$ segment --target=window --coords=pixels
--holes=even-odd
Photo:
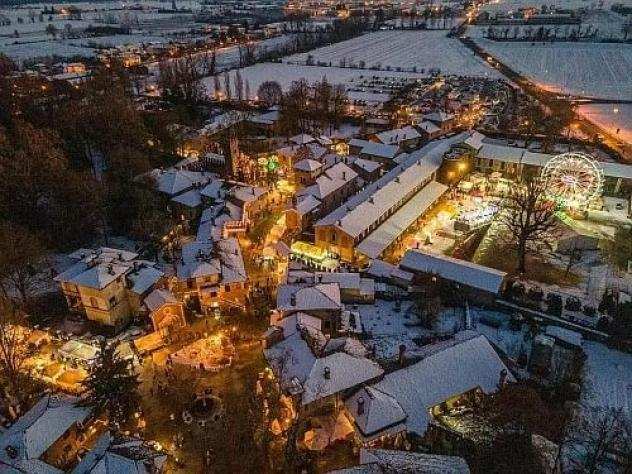
[[[109,299],[109,303],[110,307],[112,307],[116,306],[117,303],[116,298],[117,297],[113,296]]]
[[[90,297],[90,306],[94,308],[98,308],[98,300],[96,298],[92,297]]]
[[[225,287],[224,288],[225,292],[230,292],[230,286],[231,285],[227,284],[223,286]]]

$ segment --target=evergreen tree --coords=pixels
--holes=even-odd
[[[95,364],[91,369],[89,375],[83,383],[86,394],[85,404],[94,407],[95,411],[100,414],[104,413],[108,415],[110,423],[123,423],[128,419],[137,406],[139,398],[138,388],[139,384],[138,375],[132,371],[130,362],[121,358],[116,351],[118,344],[109,344],[104,340],[100,345],[100,351]]]

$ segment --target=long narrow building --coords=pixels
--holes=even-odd
[[[464,140],[469,135],[462,133],[450,138],[433,142],[403,157],[399,165],[365,188],[315,224],[315,245],[338,255],[344,261],[356,261],[362,257],[377,258],[448,189],[435,181],[437,170],[441,167],[443,156],[451,146]],[[410,201],[414,204],[406,206]]]

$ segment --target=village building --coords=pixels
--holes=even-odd
[[[430,253],[410,248],[405,254],[400,264],[400,269],[419,275],[424,275],[428,277],[438,277],[458,284],[461,292],[475,296],[478,301],[492,301],[503,292],[507,281],[507,273],[502,271],[483,266],[472,262],[456,259],[442,254]]]
[[[428,121],[433,123],[440,128],[442,133],[448,133],[453,130],[456,126],[458,121],[456,115],[444,112],[445,111],[437,111],[424,116],[424,120]]]
[[[323,350],[327,343],[327,338],[315,328],[308,329],[299,326],[300,330],[279,342],[264,350],[264,354],[279,381],[282,391],[293,399],[296,406],[301,410],[329,409],[334,412],[341,405],[345,394],[354,387],[377,380],[383,374],[383,370],[378,364],[355,352],[357,345],[340,344],[338,350],[323,355]],[[344,351],[350,349],[351,354]]]
[[[375,134],[372,138],[378,142],[387,145],[396,145],[402,150],[409,150],[417,148],[421,143],[421,135],[413,126],[407,126],[402,128],[389,130],[381,132]]]
[[[119,474],[123,473],[158,474],[164,472],[167,457],[166,453],[158,451],[148,443],[141,439],[116,435],[106,432],[98,438],[94,446],[83,458],[70,474]]]
[[[374,281],[369,278],[363,278],[360,273],[342,272],[316,272],[290,271],[287,278],[288,283],[310,283],[314,284],[319,283],[337,283],[339,287],[341,302],[346,303],[365,304],[369,304],[373,303],[375,296],[375,288]]]
[[[349,154],[356,155],[361,158],[377,162],[392,167],[394,158],[401,152],[399,145],[385,144],[372,141],[354,138],[349,141]]]
[[[173,293],[167,289],[157,288],[145,298],[144,304],[148,311],[153,327],[154,331],[166,333],[173,329],[186,326],[186,321],[183,303],[175,297]]]
[[[127,251],[103,247],[95,250],[85,249],[77,250],[69,256],[75,263],[54,278],[59,283],[70,310],[84,314],[88,320],[104,325],[118,331],[128,324],[131,318],[139,314],[144,299],[159,283],[165,274],[156,268],[154,263],[137,259],[138,254]]]
[[[57,466],[67,460],[57,458],[58,454],[65,451],[63,446],[69,446],[68,451],[72,451],[77,439],[81,433],[83,425],[89,418],[91,414],[91,408],[79,406],[79,399],[71,396],[49,394],[40,399],[34,406],[5,431],[0,431],[0,472],[16,473],[60,474],[64,472]]]
[[[213,314],[223,307],[242,307],[249,293],[247,277],[242,254],[238,241],[234,238],[227,238],[215,242],[207,241],[194,241],[183,246],[181,258],[176,265],[176,274],[172,281],[171,289],[175,295],[182,297],[191,309],[207,314]]]
[[[322,321],[322,326],[324,332],[331,333],[339,327],[341,311],[345,308],[341,300],[340,289],[338,283],[320,283],[314,284],[306,283],[282,284],[277,288],[277,302],[276,306],[277,310],[283,317],[291,315],[298,312],[305,313],[318,318]]]
[[[461,134],[454,137],[430,144],[408,155],[402,163],[362,190],[315,224],[315,245],[334,254],[339,255],[341,259],[352,262],[364,258],[377,258],[401,236],[403,232],[428,210],[447,189],[444,185],[435,181],[436,173],[441,166],[443,155],[453,143],[464,140],[465,135]],[[413,204],[406,206],[412,200]],[[357,252],[361,247],[363,252]],[[362,242],[369,237],[366,243]]]
[[[364,445],[370,445],[384,437],[411,436],[423,437],[433,422],[440,425],[440,416],[447,416],[480,397],[494,393],[505,384],[515,380],[485,336],[466,331],[458,334],[452,339],[426,347],[423,359],[411,365],[387,374],[378,382],[362,387],[345,401],[346,412],[355,428],[358,441]]]

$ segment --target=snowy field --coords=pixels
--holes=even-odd
[[[632,144],[632,104],[590,104],[577,107],[577,112],[613,135],[628,143]]]
[[[285,91],[293,82],[304,78],[308,83],[314,83],[326,78],[331,84],[345,84],[361,77],[423,77],[423,74],[391,71],[377,71],[330,67],[305,66],[276,63],[259,63],[239,70],[244,83],[248,82],[251,92],[251,96],[255,95],[259,86],[266,81],[277,81]],[[208,93],[212,94],[214,90],[213,77],[203,79],[203,83]],[[230,72],[231,84],[235,84],[236,69]],[[223,77],[219,82],[223,92],[224,84]]]
[[[557,0],[550,1],[523,0],[495,0],[482,6],[481,10],[486,11],[492,14],[497,13],[506,13],[517,10],[521,8],[531,7],[540,8],[543,4],[550,8],[573,9],[581,8],[586,9],[609,9],[613,4],[620,3],[625,3],[625,0]]]
[[[490,54],[516,71],[529,77],[547,90],[577,95],[619,100],[632,98],[632,44],[571,43],[533,44],[527,42],[496,42],[480,38],[476,42]]]
[[[412,72],[427,72],[432,69],[437,69],[444,74],[466,75],[493,78],[499,77],[497,72],[475,56],[456,39],[446,37],[446,31],[379,31],[317,49],[308,53],[294,55],[284,59],[285,63],[305,64],[309,56],[313,57],[314,64],[337,67],[341,66],[357,68],[363,67],[384,70],[388,69]]]
[[[0,51],[20,61],[47,55],[56,55],[67,57],[77,55],[89,57],[94,56],[94,45],[107,47],[144,42],[165,42],[171,39],[168,35],[173,32],[184,31],[201,26],[193,22],[193,15],[186,13],[158,13],[158,8],[171,8],[171,2],[146,2],[135,3],[135,8],[141,5],[142,9],[131,9],[120,2],[103,3],[81,2],[74,5],[81,9],[81,19],[73,19],[67,14],[42,14],[43,8],[50,8],[50,5],[32,5],[0,10]],[[67,32],[74,34],[81,33],[90,26],[100,27],[109,26],[117,27],[122,26],[131,28],[136,32],[131,35],[122,35],[73,39],[63,39]],[[192,7],[199,10],[198,2],[178,2],[179,8]],[[59,31],[56,37],[47,33],[46,28],[53,26]],[[8,20],[11,24],[3,24]]]

